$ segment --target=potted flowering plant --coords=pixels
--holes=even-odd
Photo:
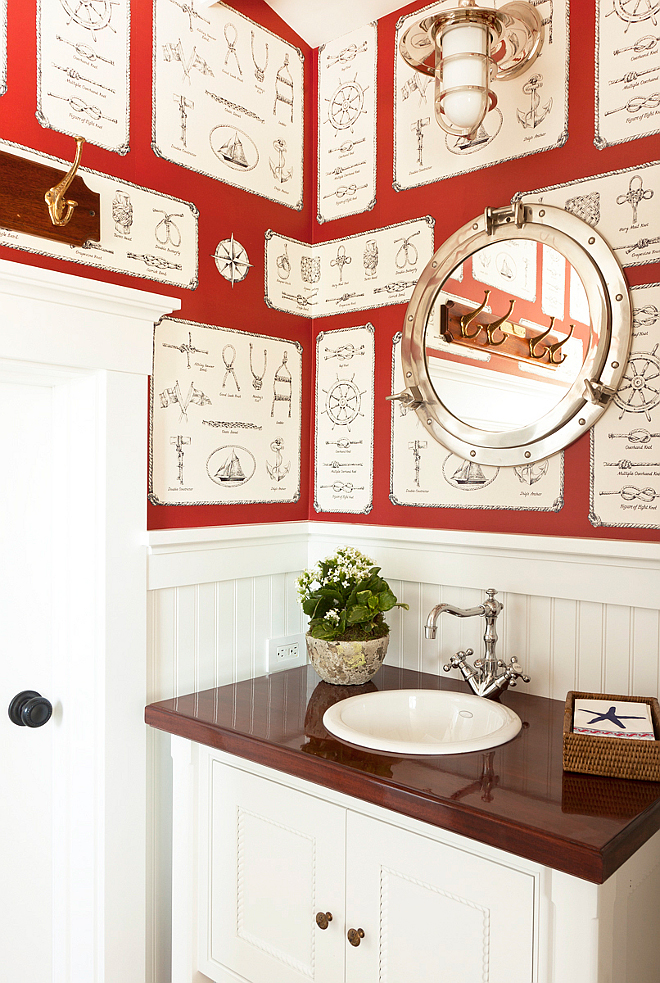
[[[409,608],[407,604],[398,602],[388,584],[380,575],[380,568],[354,547],[341,547],[334,555],[323,560],[301,574],[297,582],[303,610],[310,618],[306,639],[310,661],[323,680],[340,685],[365,683],[381,666],[386,654],[390,628],[384,620],[384,613],[395,607]]]

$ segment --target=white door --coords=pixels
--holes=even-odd
[[[145,793],[146,555],[141,541],[146,525],[146,445],[144,429],[154,321],[180,304],[155,294],[0,260],[0,631],[0,795],[0,980],[48,983],[145,983]],[[6,715],[11,698],[25,689],[38,691],[53,704],[53,716],[42,728],[16,727]]]
[[[2,977],[7,980],[39,980],[46,983],[52,979],[52,785],[58,771],[53,769],[53,730],[61,724],[61,708],[56,705],[55,717],[38,729],[12,724],[7,711],[11,699],[21,691],[34,690],[53,702],[51,588],[52,554],[51,515],[53,497],[52,390],[48,387],[0,382],[0,416],[2,428],[0,515],[0,622],[2,637],[0,648],[0,785],[3,794],[0,815],[0,861],[1,875],[0,908]]]

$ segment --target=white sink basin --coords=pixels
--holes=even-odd
[[[346,699],[335,704],[324,713],[323,722],[326,729],[336,736],[352,744],[395,754],[430,755],[462,753],[489,749],[507,742],[517,735],[522,726],[520,718],[506,706],[471,694],[449,691],[427,690],[390,690],[371,692]]]

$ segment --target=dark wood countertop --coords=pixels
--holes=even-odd
[[[502,700],[522,718],[524,728],[514,740],[491,751],[452,755],[394,757],[349,745],[330,735],[322,725],[323,714],[330,705],[362,691],[401,688],[464,689],[461,682],[386,665],[365,687],[338,687],[322,682],[309,665],[149,705],[145,711],[145,722],[157,728],[347,794],[596,883],[602,883],[660,828],[660,784],[565,773],[562,769],[563,703],[525,694],[522,690],[506,693]]]

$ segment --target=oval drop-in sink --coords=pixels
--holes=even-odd
[[[451,691],[427,690],[385,690],[358,695],[336,703],[325,712],[323,722],[326,729],[336,736],[352,744],[395,754],[452,754],[484,750],[506,743],[518,734],[522,725],[519,716],[504,705],[474,695]]]

